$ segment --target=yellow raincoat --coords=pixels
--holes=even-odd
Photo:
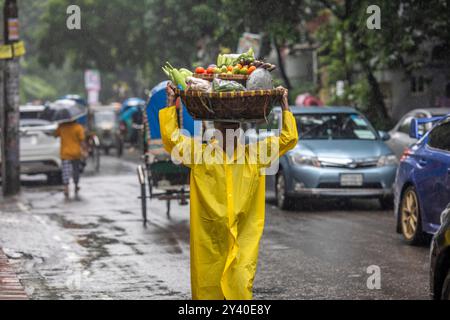
[[[183,134],[179,131],[176,107],[168,107],[159,112],[162,139],[166,150],[170,153],[175,149],[183,157],[183,151],[190,150],[189,160],[182,163],[191,168],[190,179],[190,222],[191,274],[192,296],[194,300],[252,300],[252,290],[257,264],[259,242],[263,232],[265,217],[265,176],[260,172],[271,164],[250,161],[240,164],[224,161],[218,164],[194,161],[195,157],[201,156],[208,146]],[[258,143],[258,149],[279,147],[279,157],[297,145],[298,135],[295,119],[290,111],[283,111],[283,127],[279,137],[270,137]],[[248,147],[240,145],[240,147],[248,161]],[[221,148],[223,158],[228,157]]]

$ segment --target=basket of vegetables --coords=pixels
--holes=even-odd
[[[188,111],[194,119],[218,121],[259,121],[267,119],[274,105],[279,104],[283,95],[283,90],[274,89],[271,73],[276,67],[269,63],[258,61],[254,58],[253,49],[243,54],[218,55],[217,65],[212,65],[207,68],[198,67],[194,72],[184,69],[177,70],[167,63],[163,70],[177,87],[177,91]]]
[[[275,104],[279,104],[283,95],[283,91],[276,89],[266,90],[211,92],[205,92],[197,90],[178,90],[177,91],[188,111],[194,119],[200,120],[223,121],[257,121],[266,120],[272,109]]]

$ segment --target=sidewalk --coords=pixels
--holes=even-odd
[[[21,284],[9,262],[7,258],[0,247],[0,300],[29,300]]]

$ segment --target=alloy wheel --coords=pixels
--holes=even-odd
[[[401,215],[402,231],[404,236],[408,241],[413,239],[415,237],[419,223],[419,208],[418,203],[417,196],[414,190],[410,188],[405,194],[402,200],[401,211]]]

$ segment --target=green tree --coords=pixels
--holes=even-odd
[[[114,72],[119,73],[125,69],[138,71],[148,78],[155,80],[163,78],[160,67],[166,60],[170,60],[174,65],[183,65],[188,66],[194,61],[197,47],[197,42],[202,36],[210,34],[214,35],[217,22],[217,13],[215,5],[221,1],[210,1],[206,4],[201,4],[197,1],[136,0],[132,1],[114,0],[82,0],[78,2],[82,12],[82,30],[69,30],[65,27],[67,16],[64,11],[71,4],[71,0],[49,0],[39,28],[38,43],[40,51],[40,62],[46,66],[52,65],[61,66],[68,58],[75,69],[95,68],[103,72]]]
[[[321,62],[328,70],[330,85],[339,80],[345,80],[349,88],[344,99],[350,102],[366,101],[373,116],[384,121],[388,120],[388,115],[379,83],[375,75],[377,71],[390,68],[396,68],[402,70],[407,74],[421,68],[429,61],[431,45],[437,45],[440,49],[440,56],[449,57],[450,26],[450,10],[448,2],[444,0],[421,1],[417,0],[402,0],[398,1],[380,0],[375,3],[381,8],[381,30],[372,30],[366,27],[366,23],[368,16],[367,9],[374,2],[364,0],[360,1],[352,0],[339,1],[329,0],[320,0],[321,4],[333,14],[329,23],[324,25],[318,37],[321,48]]]
[[[21,80],[20,93],[21,103],[37,100],[45,101],[55,99],[64,94],[72,92],[79,93],[83,93],[82,78],[82,74],[73,71],[70,65],[66,62],[60,67],[51,66],[47,67],[41,65],[38,60],[40,55],[45,55],[46,51],[40,52],[38,44],[40,20],[46,9],[47,4],[47,0],[39,1],[23,0],[18,2],[21,27],[21,37],[24,41],[26,45],[27,54],[21,58]]]
[[[117,72],[125,68],[138,71],[143,79],[154,82],[165,78],[160,68],[167,59],[174,65],[190,66],[200,59],[197,55],[200,44],[207,48],[209,61],[213,62],[216,54],[223,48],[234,49],[242,32],[249,31],[264,34],[266,39],[265,54],[272,40],[280,54],[280,47],[287,43],[295,43],[303,34],[299,31],[304,18],[311,14],[301,2],[293,0],[270,1],[266,0],[262,1],[213,0],[206,2],[191,0],[180,1],[172,0],[137,0],[130,2],[119,0],[80,0],[78,4],[82,11],[82,31],[73,31],[65,28],[65,11],[71,0],[49,0],[38,33],[38,44],[40,51],[40,61],[44,66],[54,65],[61,66],[68,58],[75,69],[96,68],[104,72]],[[289,81],[281,64],[281,72],[288,87]]]

